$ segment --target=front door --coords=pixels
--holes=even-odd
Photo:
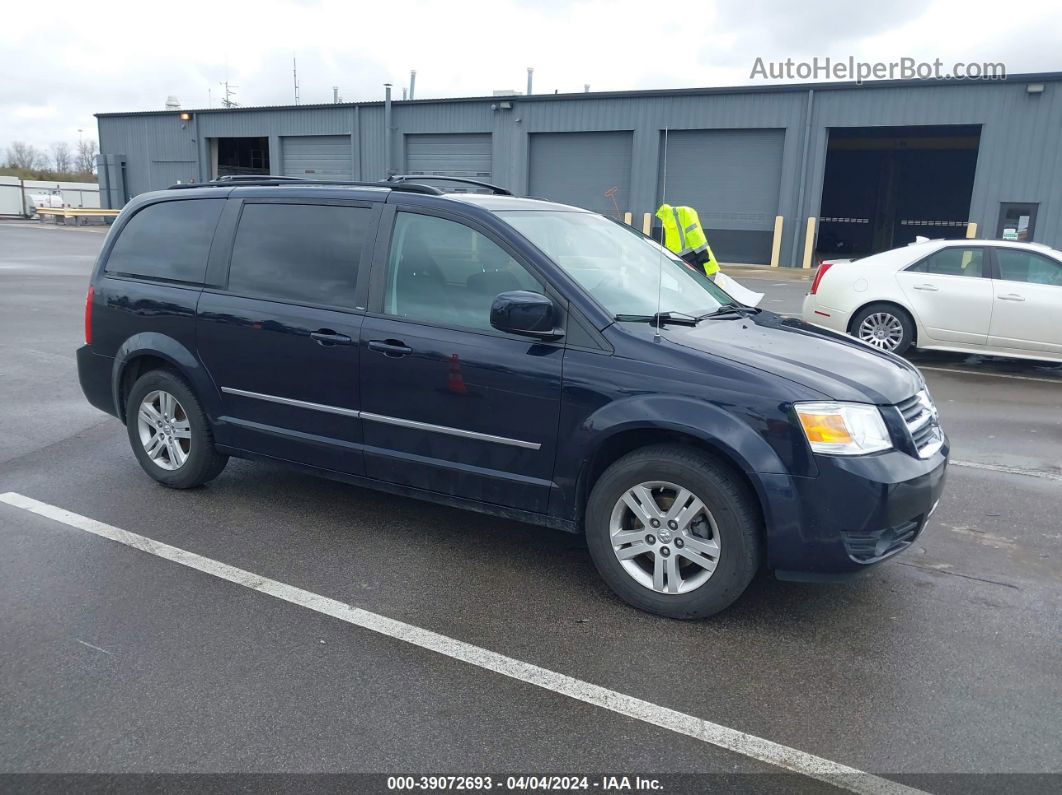
[[[197,311],[197,344],[199,355],[220,393],[224,413],[216,429],[219,443],[265,455],[351,474],[363,473],[358,420],[358,343],[363,314],[356,308],[355,291],[361,257],[371,246],[374,210],[368,205],[260,202],[245,201],[239,218],[225,288],[204,290]]]
[[[993,305],[993,293],[991,281],[988,277],[988,260],[984,247],[948,246],[930,255],[897,275],[903,293],[925,331],[934,341],[986,346]]]
[[[367,476],[452,496],[545,513],[553,470],[560,399],[563,344],[538,342],[494,330],[488,320],[493,297],[510,289],[546,292],[540,280],[488,234],[456,219],[401,209],[382,227],[392,229],[388,243],[379,247],[373,273],[370,307],[361,334],[361,416]]]
[[[1001,246],[994,249],[998,275],[995,281],[995,300],[989,342],[991,346],[1022,350],[1030,353],[1045,352],[1055,356],[1062,355],[1062,322],[1059,317],[1062,306],[1062,262],[1046,255],[1022,249]]]

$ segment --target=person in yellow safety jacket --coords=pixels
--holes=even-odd
[[[665,246],[685,261],[696,267],[703,267],[707,276],[711,278],[719,271],[719,266],[709,245],[700,223],[696,210],[687,206],[674,207],[664,203],[655,214],[663,224]]]

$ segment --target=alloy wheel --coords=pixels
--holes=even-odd
[[[689,490],[679,485],[661,481],[642,482],[625,491],[615,505],[610,518],[610,540],[616,557],[629,576],[644,587],[663,594],[684,594],[699,588],[712,576],[719,562],[720,540],[716,521],[704,503]]]
[[[164,470],[173,471],[179,469],[187,460],[191,451],[191,431],[188,416],[178,400],[170,393],[156,389],[145,396],[138,409],[137,418],[139,437],[145,451],[152,462]]]
[[[877,312],[867,316],[860,324],[857,333],[859,339],[882,350],[893,351],[897,348],[903,339],[904,329],[899,317],[887,312]]]

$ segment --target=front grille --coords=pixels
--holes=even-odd
[[[937,410],[927,390],[923,390],[896,406],[900,413],[919,457],[928,458],[942,446],[944,439],[939,423]]]
[[[843,533],[843,538],[847,552],[855,560],[861,563],[868,563],[896,553],[910,545],[918,534],[922,518],[917,518],[876,533]]]

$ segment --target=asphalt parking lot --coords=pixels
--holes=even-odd
[[[721,782],[777,791],[821,787],[809,777],[770,777],[784,768],[765,760],[759,740],[882,777],[851,784],[866,791],[886,791],[889,780],[936,792],[1053,787],[1048,779],[995,780],[976,773],[1062,774],[1062,366],[917,354],[952,441],[953,461],[943,502],[915,548],[857,580],[837,585],[800,585],[761,577],[735,606],[709,622],[682,623],[649,616],[618,602],[599,579],[578,537],[380,494],[262,464],[233,460],[221,477],[204,489],[175,493],[142,474],[119,422],[90,408],[81,395],[74,364],[88,274],[103,237],[99,230],[0,223],[0,492],[17,494],[256,575],[238,583],[157,552],[102,538],[80,527],[0,501],[0,772],[483,774],[487,773],[718,774]],[[753,271],[733,275],[766,295],[764,307],[797,314],[805,283]],[[366,611],[361,625],[277,595],[263,579]],[[491,669],[470,647],[580,681],[575,698],[558,678]],[[695,736],[665,728],[670,710],[734,732]],[[365,615],[392,619],[447,639],[438,649],[421,643]],[[644,710],[611,708],[621,693],[649,704]]]

